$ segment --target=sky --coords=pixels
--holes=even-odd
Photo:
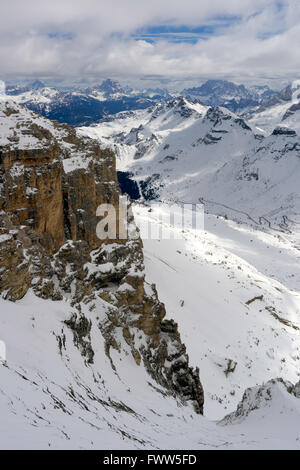
[[[108,77],[159,83],[190,81],[195,82],[209,78],[221,78],[241,82],[285,83],[300,76],[300,0],[109,0],[0,0],[0,77],[51,77],[55,79],[78,79],[88,81]]]

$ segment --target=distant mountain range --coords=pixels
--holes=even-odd
[[[75,126],[84,125],[88,125],[106,117],[108,115],[117,113],[124,110],[143,109],[155,104],[157,102],[171,97],[165,90],[152,90],[138,91],[128,88],[124,88],[116,81],[108,79],[95,86],[77,90],[59,90],[55,88],[46,86],[40,80],[36,80],[32,83],[28,85],[15,85],[6,87],[6,94],[12,97],[19,104],[24,105],[31,110],[40,113],[45,117]]]
[[[266,85],[262,86],[254,86],[250,88],[247,88],[243,85],[238,85],[232,82],[223,80],[209,80],[199,87],[189,88],[183,90],[182,95],[190,99],[199,99],[203,104],[211,106],[223,106],[234,112],[238,112],[252,109],[257,107],[274,96],[277,93]]]
[[[6,93],[18,103],[23,105],[32,110],[41,114],[45,117],[75,126],[89,125],[97,121],[105,119],[109,116],[124,111],[143,109],[150,107],[157,103],[168,100],[177,95],[165,89],[155,88],[149,88],[142,90],[137,90],[122,85],[117,81],[108,78],[98,85],[88,87],[64,89],[46,86],[42,81],[38,79],[29,84],[11,85],[6,86]],[[250,88],[227,81],[221,80],[209,80],[199,87],[185,89],[180,93],[193,101],[197,100],[206,105],[224,106],[230,110],[239,114],[252,112],[258,109],[275,96],[276,92],[267,86],[254,86]]]

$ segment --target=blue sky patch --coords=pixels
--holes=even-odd
[[[139,29],[131,36],[137,40],[144,40],[151,43],[161,40],[165,40],[169,42],[185,42],[194,44],[200,40],[205,40],[219,33],[225,29],[237,24],[242,18],[238,16],[232,16],[228,17],[221,17],[215,18],[207,24],[201,25],[194,27],[189,27],[185,25],[174,26],[168,25],[151,26]]]
[[[53,32],[51,32],[47,34],[50,39],[54,39],[69,40],[73,40],[75,36],[74,34],[69,32],[70,33]]]

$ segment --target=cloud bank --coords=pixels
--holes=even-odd
[[[298,47],[300,36],[300,0],[225,0],[152,0],[148,2],[141,0],[84,0],[1,0],[0,23],[0,73],[2,77],[13,75],[68,77],[117,76],[121,77],[164,76],[179,80],[187,77],[236,77],[249,79],[256,77],[271,79],[287,79],[299,77],[300,71],[300,58]]]

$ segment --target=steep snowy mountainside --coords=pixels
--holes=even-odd
[[[206,107],[197,102],[192,102],[182,97],[178,97],[166,102],[160,103],[146,110],[128,112],[120,113],[109,120],[87,127],[78,128],[79,135],[84,135],[98,140],[104,147],[111,146],[118,157],[118,169],[126,171],[130,168],[131,164],[142,156],[161,147],[161,142],[168,138],[168,136],[187,129],[204,115],[207,110]],[[169,148],[166,143],[165,152]]]
[[[290,225],[293,231],[299,231],[299,197],[298,184],[300,168],[300,141],[296,133],[284,126],[275,128],[270,136],[264,137],[248,125],[245,121],[224,108],[216,107],[205,107],[199,103],[190,101],[185,98],[179,98],[139,113],[119,116],[109,122],[85,128],[79,128],[79,133],[99,140],[103,146],[108,146],[114,150],[118,157],[117,165],[119,170],[126,172],[139,184],[142,195],[147,198],[155,196],[163,200],[189,202],[204,202],[207,210],[258,225],[274,225],[285,231]]]
[[[241,219],[257,225],[261,224],[294,234],[299,244],[300,226],[300,198],[298,181],[300,176],[300,140],[294,131],[287,128],[277,127],[270,136],[258,142],[246,152],[240,160],[230,161],[219,170],[210,180],[201,182],[202,187],[198,184],[198,191],[203,191],[203,201],[207,200],[207,209],[217,201],[219,205],[219,212],[236,219]],[[245,213],[238,215],[238,210]],[[229,207],[221,208],[222,204]]]
[[[286,428],[285,415],[280,414],[282,403],[277,401],[277,406],[262,411],[264,415],[259,422],[259,428],[251,423],[240,428],[236,424],[221,426],[199,415],[194,414],[191,409],[180,405],[150,378],[144,368],[140,367],[138,375],[129,347],[121,336],[117,339],[123,344],[119,352],[113,349],[109,357],[102,353],[106,345],[96,322],[107,316],[104,303],[97,301],[97,309],[92,312],[83,304],[83,314],[92,321],[91,334],[94,347],[94,364],[88,364],[76,346],[72,331],[65,323],[73,309],[66,300],[54,302],[41,299],[28,292],[24,298],[16,304],[0,299],[0,326],[1,338],[7,342],[7,361],[0,364],[0,406],[1,416],[0,425],[0,449],[127,449],[230,449],[299,448],[298,427]],[[273,426],[262,426],[270,421]],[[112,362],[117,369],[112,369]]]
[[[85,90],[87,94],[94,96],[98,99],[103,100],[111,98],[118,98],[118,97],[123,95],[130,94],[131,90],[126,90],[121,86],[119,82],[109,79],[105,79],[100,85],[92,87],[90,87]]]
[[[275,127],[279,125],[292,128],[299,133],[300,127],[300,80],[295,80],[257,110],[254,114],[249,116],[249,123],[261,129],[266,134],[270,134]]]
[[[281,377],[294,383],[299,382],[300,372],[300,288],[300,258],[299,249],[283,236],[273,233],[266,233],[243,224],[238,224],[217,216],[205,214],[203,231],[185,227],[181,239],[174,239],[174,234],[178,236],[182,227],[170,226],[166,217],[161,221],[160,216],[168,214],[168,205],[151,206],[151,213],[146,205],[136,203],[134,209],[137,224],[147,221],[155,228],[164,227],[165,233],[170,233],[171,239],[153,240],[143,237],[147,278],[157,284],[158,294],[165,304],[167,311],[178,323],[184,340],[188,345],[191,364],[199,364],[205,395],[205,415],[212,419],[220,419],[229,412],[233,412],[242,398],[245,388],[255,386],[275,377]]]
[[[239,127],[246,129],[247,125],[239,118],[224,108],[209,108],[196,101],[191,101],[183,97],[179,97],[165,103],[160,103],[155,106],[144,111],[125,113],[120,113],[108,122],[102,122],[88,128],[78,128],[79,133],[100,140],[101,144],[113,146],[119,158],[120,169],[129,170],[135,161],[146,155],[148,161],[150,156],[156,160],[163,156],[173,152],[182,153],[189,143],[197,145],[197,137],[200,142],[202,136],[205,141],[218,142],[228,133],[225,122],[230,121],[229,128],[233,122]],[[209,132],[213,126],[218,126],[213,131],[214,136],[210,136]],[[143,154],[138,149],[145,146]],[[225,130],[219,129],[225,123]]]
[[[262,440],[267,448],[270,438],[266,438],[267,433],[271,434],[274,443],[277,442],[277,449],[284,447],[288,449],[299,448],[300,435],[299,434],[300,404],[300,382],[293,384],[279,379],[271,380],[264,384],[245,391],[244,395],[236,411],[225,418],[220,424],[223,425],[233,424],[236,430],[249,433],[251,428],[254,437]],[[295,439],[295,447],[289,443],[291,437]],[[285,429],[285,435],[282,435],[281,429]]]
[[[182,94],[188,98],[197,98],[204,104],[210,106],[223,106],[234,112],[243,112],[256,108],[275,94],[276,92],[270,89],[267,85],[263,86],[255,86],[247,88],[243,85],[238,85],[232,82],[224,80],[208,80],[199,87],[190,88],[182,90]]]
[[[1,383],[0,388],[0,449],[7,449],[88,449],[189,448],[203,446],[213,447],[225,441],[223,430],[218,437],[214,436],[214,425],[194,413],[190,407],[183,407],[152,379],[143,365],[137,367],[128,345],[121,334],[115,337],[120,349],[111,349],[106,355],[107,346],[101,325],[107,323],[107,307],[102,299],[95,299],[95,307],[92,311],[88,305],[82,304],[82,314],[91,324],[90,338],[94,353],[93,363],[89,363],[80,351],[74,331],[68,326],[68,321],[76,310],[66,299],[55,302],[38,298],[30,290],[23,299],[16,303],[0,299],[0,333],[7,346],[7,361],[0,364]],[[206,428],[212,428],[211,437],[205,437]]]
[[[262,419],[267,407],[272,409],[272,417],[271,426],[276,420],[276,414],[284,415],[286,423],[286,429],[290,429],[293,433],[295,430],[299,431],[299,426],[300,410],[299,406],[300,390],[300,380],[294,385],[281,379],[272,379],[263,384],[246,390],[241,401],[238,406],[236,411],[228,415],[222,420],[220,424],[235,423],[241,423],[249,419],[256,426],[258,422],[265,424]]]

